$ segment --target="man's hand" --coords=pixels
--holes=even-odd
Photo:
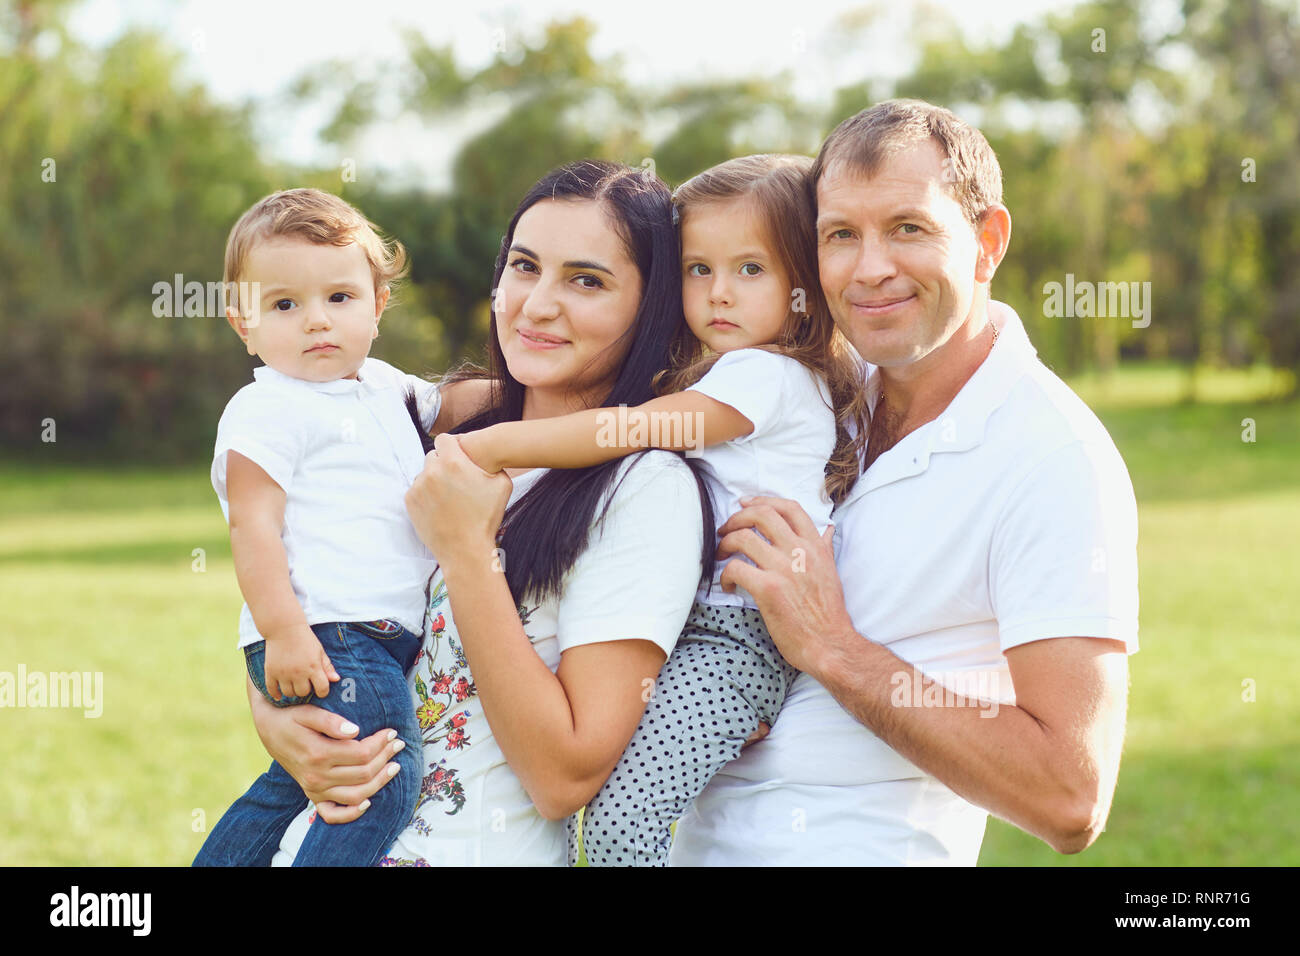
[[[831,650],[835,638],[855,633],[845,604],[832,546],[833,525],[820,535],[802,507],[796,501],[769,497],[741,498],[742,510],[731,516],[719,530],[721,538],[717,554],[720,560],[739,553],[751,559],[757,567],[738,560],[728,561],[719,579],[725,591],[732,593],[737,586],[747,590],[755,600],[774,643],[791,665],[816,677],[820,660]]]
[[[282,633],[266,636],[264,674],[268,694],[277,701],[284,696],[305,697],[314,692],[320,698],[328,695],[330,682],[341,680],[319,641],[306,624]]]

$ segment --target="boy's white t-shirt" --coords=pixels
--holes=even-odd
[[[316,383],[293,378],[264,365],[254,370],[254,380],[230,400],[219,422],[211,476],[224,515],[230,520],[226,485],[227,453],[233,450],[258,464],[287,494],[282,539],[288,560],[290,582],[309,624],[391,618],[415,633],[423,632],[426,589],[436,563],[408,519],[403,495],[423,468],[424,454],[418,433],[403,403],[407,386],[415,391],[423,426],[430,429],[440,407],[437,386],[371,357],[360,368],[358,378]],[[240,615],[239,647],[262,640],[246,603]]]
[[[771,496],[792,499],[799,503],[821,532],[829,523],[833,505],[825,490],[825,468],[835,446],[835,417],[826,381],[795,359],[762,349],[746,348],[724,353],[703,377],[689,388],[730,406],[748,418],[755,428],[749,435],[703,448],[701,458],[706,465],[716,526],[720,526],[741,507],[741,496]],[[726,561],[716,563],[712,589],[701,587],[697,598],[705,604],[757,608],[754,598],[740,587],[732,595],[722,591],[719,580]]]

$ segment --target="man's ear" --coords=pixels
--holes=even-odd
[[[236,307],[227,305],[226,312],[227,322],[245,344],[249,355],[256,355],[256,352],[250,341],[247,322]]]
[[[1011,233],[1011,221],[1009,212],[1005,206],[997,204],[985,210],[977,227],[978,252],[975,275],[975,280],[980,283],[990,283],[1007,250]]]

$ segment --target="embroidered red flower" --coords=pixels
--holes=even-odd
[[[447,749],[459,749],[466,743],[466,736],[463,730],[455,729],[450,732],[447,737]]]
[[[447,774],[444,768],[439,767],[434,770],[433,777],[434,784],[441,783],[446,778]]]
[[[460,728],[465,725],[468,715],[468,710],[454,715],[450,719],[451,725],[455,728]]]
[[[440,671],[433,675],[434,682],[432,686],[432,692],[436,694],[444,694],[448,692],[451,686],[452,681],[452,677],[444,672]]]
[[[431,623],[431,629],[432,633],[437,634],[444,630],[445,626],[444,614],[439,613],[435,619]]]
[[[454,690],[454,694],[457,701],[462,701],[468,698],[471,694],[469,681],[463,675],[456,684]]]

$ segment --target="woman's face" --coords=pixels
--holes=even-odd
[[[594,407],[611,388],[632,339],[619,340],[634,324],[642,293],[642,279],[602,204],[593,200],[542,200],[528,209],[517,223],[494,303],[498,341],[511,375],[526,388],[525,417],[559,414],[578,408]]]

